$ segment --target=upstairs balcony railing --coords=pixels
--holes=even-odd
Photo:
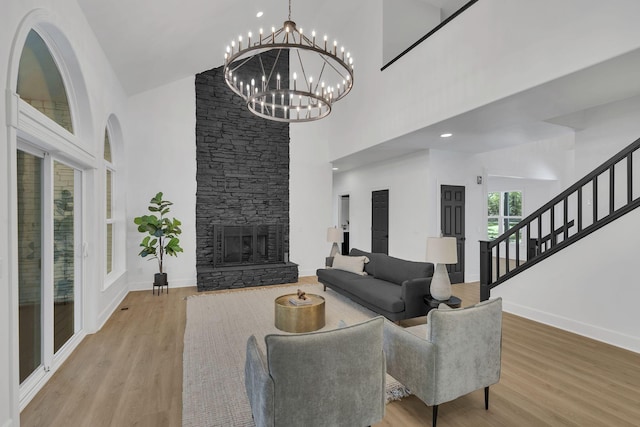
[[[640,205],[640,152],[640,138],[543,206],[504,233],[492,241],[480,241],[480,300],[487,300],[490,296],[490,290],[555,253],[583,238],[634,209]]]

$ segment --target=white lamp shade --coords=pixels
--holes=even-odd
[[[335,227],[329,227],[327,230],[327,242],[338,243],[342,243],[343,241],[343,231]]]
[[[427,249],[426,260],[434,264],[455,264],[458,262],[457,257],[456,237],[429,237],[427,240]]]

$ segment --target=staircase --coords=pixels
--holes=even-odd
[[[636,208],[640,205],[640,140],[638,139],[546,204],[501,235],[492,241],[480,241],[480,301],[488,300],[492,289],[530,267],[583,238]]]

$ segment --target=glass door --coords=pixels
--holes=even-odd
[[[19,355],[21,394],[27,393],[56,361],[56,356],[81,328],[81,288],[80,284],[82,260],[81,255],[81,229],[82,216],[81,207],[82,171],[54,158],[50,155],[26,148],[17,152],[18,246],[19,332]]]
[[[18,150],[17,157],[17,189],[18,203],[17,207],[18,245],[19,352],[19,375],[21,384],[43,364],[43,273],[42,269],[43,211],[43,193],[42,188],[43,166],[43,158]]]

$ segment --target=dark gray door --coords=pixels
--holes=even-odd
[[[461,186],[451,186],[443,185],[441,188],[441,230],[444,236],[456,237],[458,264],[447,266],[449,273],[451,283],[464,283],[465,247],[465,187]]]
[[[389,190],[372,191],[372,235],[371,252],[388,254],[388,216]]]

